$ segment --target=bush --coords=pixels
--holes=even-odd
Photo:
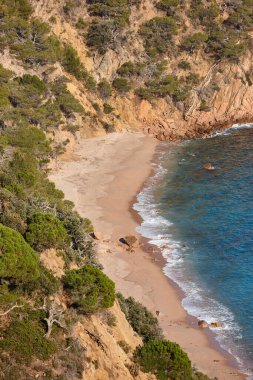
[[[62,62],[64,67],[68,72],[72,74],[78,79],[82,79],[86,76],[86,72],[84,71],[80,60],[76,51],[72,46],[68,45],[66,45],[64,49],[64,53],[63,60]]]
[[[88,0],[87,3],[90,4],[89,9],[88,7],[89,13],[93,16],[97,16],[102,17],[108,19],[113,19],[115,23],[121,26],[126,26],[129,22],[130,11],[129,7],[128,0]]]
[[[237,29],[242,29],[240,30],[246,29],[251,30],[253,23],[253,4],[251,0],[242,0],[242,1],[235,4],[235,10],[234,12],[230,14],[229,18],[226,20],[226,24],[232,26]]]
[[[145,64],[139,62],[135,62],[127,61],[129,62],[125,62],[117,71],[118,74],[123,77],[140,76],[142,73],[143,69],[145,66]]]
[[[173,15],[174,15],[176,8],[179,6],[180,2],[179,0],[160,0],[156,5],[157,8],[162,10],[166,12],[168,16]]]
[[[183,101],[187,98],[189,90],[188,86],[184,82],[179,80],[176,76],[170,74],[158,79],[152,80],[145,83],[147,88],[140,88],[136,90],[136,94],[143,99],[149,100],[153,98],[160,98],[164,97],[169,96],[175,101]]]
[[[182,43],[182,48],[188,51],[192,52],[196,49],[201,47],[202,46],[207,42],[208,38],[208,34],[204,32],[198,32],[186,38],[185,39]]]
[[[51,295],[57,292],[57,291],[59,287],[59,283],[58,279],[55,278],[53,274],[40,264],[40,276],[37,282],[35,283],[30,283],[24,286],[24,290],[30,294],[34,291],[35,291],[37,296],[43,296],[43,297]]]
[[[24,320],[18,321],[18,320],[13,322],[3,334],[2,340],[0,340],[0,350],[9,352],[16,360],[24,364],[29,364],[33,358],[37,358],[41,360],[45,360],[49,359],[56,349],[53,343],[44,337],[45,333],[44,329],[38,324],[34,323],[29,320]]]
[[[241,36],[237,33],[230,31],[228,34],[228,32],[216,27],[217,28],[213,27],[210,32],[207,44],[210,53],[211,53],[218,59],[226,58],[232,61],[238,61],[239,57],[245,52],[246,46],[246,42],[242,41]]]
[[[139,364],[143,372],[147,373],[148,372],[154,373],[158,380],[188,380],[192,379],[192,372],[191,363],[186,353],[182,350],[178,344],[165,340],[150,340],[141,347],[137,348],[134,355],[135,359]]]
[[[113,112],[114,108],[109,105],[108,103],[104,103],[103,106],[103,111],[105,114],[109,114]]]
[[[6,134],[8,141],[8,143],[12,146],[21,148],[30,153],[33,153],[36,157],[41,158],[48,157],[51,152],[51,149],[49,143],[46,139],[46,137],[43,131],[35,127],[26,127],[22,126],[18,128],[12,128],[7,130]]]
[[[21,235],[18,232],[11,229],[0,224],[0,249],[1,253],[0,258],[0,277],[5,281],[11,285],[23,285],[34,281],[38,281],[40,276],[38,256],[33,250],[25,241]]]
[[[89,313],[93,313],[108,308],[112,307],[115,299],[115,284],[100,270],[90,265],[86,265],[79,269],[69,271],[63,279],[65,289],[69,295],[71,304],[74,308],[78,308],[80,312]]]
[[[173,36],[177,34],[177,24],[175,20],[171,17],[156,17],[144,23],[141,27],[139,32],[143,39],[147,53],[151,55],[163,54],[169,51],[168,47],[172,44],[172,40]]]
[[[115,89],[120,93],[124,93],[129,92],[131,88],[131,84],[129,80],[125,78],[115,78],[112,84]]]
[[[30,219],[28,224],[28,228],[25,236],[28,243],[38,251],[42,251],[49,248],[63,248],[70,243],[70,239],[64,226],[62,222],[51,214],[44,213],[38,213],[33,215]]]
[[[194,21],[199,20],[199,22],[205,25],[213,23],[215,19],[219,16],[220,12],[218,5],[216,2],[212,1],[206,4],[201,0],[192,0],[191,5],[191,9],[189,15]]]
[[[8,2],[4,2],[4,4],[2,5],[4,14],[8,15],[12,15],[15,14],[23,18],[25,18],[29,17],[32,11],[32,8],[28,1],[29,0],[8,0]]]
[[[124,298],[122,294],[117,294],[118,298],[121,309],[124,313],[128,321],[132,327],[135,332],[145,341],[153,339],[158,339],[162,338],[162,333],[160,328],[158,322],[157,318],[153,316],[153,314],[148,311],[143,305],[136,301],[132,297],[126,298],[128,299]]]
[[[86,37],[87,46],[96,50],[101,54],[105,54],[105,53],[110,47],[111,49],[115,48],[115,27],[116,27],[114,22],[110,20],[108,21],[104,21],[99,23],[95,22],[90,25],[87,32]]]
[[[102,81],[98,83],[98,91],[101,97],[104,98],[108,98],[110,97],[112,93],[111,84],[105,79],[102,80]]]

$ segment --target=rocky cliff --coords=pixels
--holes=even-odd
[[[153,134],[159,139],[172,140],[197,136],[204,136],[214,130],[224,128],[234,123],[245,121],[250,122],[253,118],[251,105],[253,100],[252,73],[252,6],[250,2],[246,4],[248,15],[247,26],[239,13],[245,11],[243,2],[221,1],[211,2],[214,9],[209,10],[210,2],[201,1],[160,1],[145,0],[122,3],[129,13],[120,27],[114,26],[110,30],[109,23],[116,23],[115,19],[123,17],[112,2],[105,2],[108,9],[97,10],[103,1],[59,1],[55,4],[48,0],[34,1],[34,16],[50,25],[50,30],[62,41],[74,47],[80,60],[96,81],[98,90],[86,90],[81,82],[69,76],[69,89],[91,115],[93,120],[88,118],[80,133],[85,135],[103,133],[108,130],[137,129]],[[177,30],[174,34],[163,25],[161,33],[141,32],[150,20],[158,20],[166,17],[175,20]],[[109,26],[105,31],[97,29],[94,43],[90,30],[92,25]],[[103,88],[98,86],[104,81],[113,87],[107,93],[103,93]],[[179,82],[172,85],[168,76],[172,76]],[[144,88],[146,92],[140,94],[139,88]],[[210,17],[203,16],[203,12],[210,13]],[[219,31],[213,36],[215,27]],[[120,87],[119,79],[124,79]],[[147,46],[148,39],[152,42]],[[237,48],[241,44],[244,48]]]

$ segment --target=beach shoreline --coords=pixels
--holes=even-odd
[[[77,210],[81,215],[92,220],[98,239],[96,244],[100,261],[106,273],[115,281],[117,289],[126,297],[131,296],[142,303],[153,313],[159,312],[158,320],[167,339],[177,342],[187,352],[194,367],[212,377],[216,377],[220,380],[241,379],[246,377],[240,373],[235,361],[231,356],[220,348],[214,338],[214,334],[208,329],[202,330],[198,328],[196,318],[189,316],[183,308],[181,303],[183,296],[182,290],[162,272],[165,261],[160,252],[151,253],[146,239],[137,233],[136,229],[141,221],[141,217],[133,208],[138,193],[153,172],[152,164],[158,142],[152,138],[141,134],[124,132],[87,140],[81,140],[78,145],[73,160],[61,161],[59,169],[49,176],[65,194],[66,198],[74,202]],[[141,244],[130,253],[118,240],[125,235],[135,235]]]

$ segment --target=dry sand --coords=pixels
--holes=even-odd
[[[77,146],[75,155],[71,161],[62,161],[51,177],[58,187],[64,191],[66,198],[72,200],[75,204],[76,208],[82,216],[90,218],[100,239],[97,245],[100,261],[104,267],[104,271],[115,281],[118,290],[126,296],[132,296],[144,304],[148,309],[154,313],[159,310],[159,321],[166,337],[171,340],[179,343],[188,354],[194,366],[211,377],[216,377],[220,380],[243,379],[231,357],[219,348],[209,330],[202,330],[197,327],[197,319],[189,317],[181,305],[182,293],[162,272],[161,267],[163,263],[161,256],[153,254],[143,247],[135,249],[135,253],[129,253],[119,242],[120,237],[131,234],[141,238],[135,231],[139,221],[131,208],[133,200],[152,170],[152,160],[157,142],[151,138],[138,133],[133,134],[125,132],[120,134],[115,133],[102,137],[85,140],[81,140]]]

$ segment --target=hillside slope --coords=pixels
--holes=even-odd
[[[40,25],[40,39],[50,38],[54,40],[54,54],[50,52],[46,53],[46,48],[34,45],[35,49],[45,50],[45,56],[30,57],[34,54],[27,48],[32,38],[29,34],[8,39],[8,35],[1,39],[3,51],[0,61],[5,68],[11,68],[16,74],[25,73],[34,73],[49,82],[63,76],[68,79],[67,87],[84,108],[85,117],[74,122],[84,136],[96,135],[114,130],[131,129],[138,129],[154,135],[160,139],[172,140],[204,135],[215,129],[219,129],[240,121],[252,121],[253,79],[252,58],[252,0],[244,0],[239,2],[227,1],[181,1],[163,0],[159,1],[143,0],[131,1],[123,0],[119,2],[96,0],[81,1],[75,0],[61,0],[56,3],[47,0],[31,1],[32,11],[31,18],[45,23]]]

